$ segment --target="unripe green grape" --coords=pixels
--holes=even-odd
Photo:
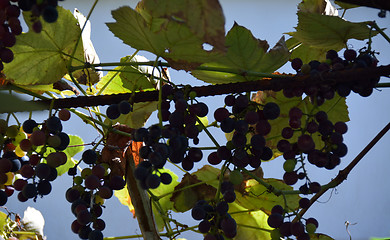
[[[308,64],[303,64],[301,68],[301,72],[304,74],[306,74],[310,73],[311,69],[310,65]]]
[[[274,229],[272,230],[270,236],[271,234],[271,239],[274,240],[280,240],[282,236],[279,230],[280,229]]]
[[[57,135],[52,135],[48,137],[47,140],[47,144],[52,147],[54,148],[58,148],[56,147],[60,146],[61,142],[61,140],[59,136]]]
[[[197,94],[195,91],[190,91],[189,96],[191,100],[192,98],[192,100],[196,98]]]
[[[81,173],[81,177],[84,179],[88,177],[88,176],[92,174],[92,170],[89,168],[84,168]]]
[[[292,159],[288,159],[290,160],[286,160],[283,165],[283,169],[287,172],[291,172],[294,171],[296,165],[296,161]]]
[[[77,176],[73,178],[73,180],[74,184],[79,185],[81,185],[83,181],[83,178],[81,176]]]
[[[316,227],[313,223],[310,223],[306,225],[306,229],[307,233],[312,234],[314,234],[315,233],[317,228]]]
[[[243,180],[243,176],[241,172],[237,169],[233,171],[232,171],[229,176],[229,178],[230,182],[231,182],[236,185],[241,183]]]
[[[6,135],[10,138],[14,138],[18,135],[19,131],[19,127],[16,125],[10,125],[12,126],[8,126],[6,131]]]

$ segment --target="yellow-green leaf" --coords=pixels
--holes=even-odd
[[[137,8],[137,11],[129,7],[122,7],[111,12],[116,22],[106,24],[112,32],[125,43],[136,49],[149,51],[165,59],[173,68],[189,70],[196,68],[202,63],[214,58],[221,52],[216,50],[208,51],[203,49],[203,45],[205,41],[193,32],[187,22],[180,18],[174,16],[162,17],[154,17],[154,12],[159,10],[160,6],[165,7],[165,1],[158,1],[157,5],[153,6],[148,5],[141,8]],[[181,4],[177,7],[188,15],[192,12],[186,12],[187,8],[186,4]]]
[[[261,210],[265,212],[269,213],[274,205],[279,205],[284,206],[286,202],[289,210],[297,209],[299,205],[298,203],[300,198],[298,194],[293,194],[285,195],[285,200],[283,196],[277,196],[273,193],[268,192],[266,187],[261,184],[254,179],[250,179],[246,181],[244,190],[243,194],[238,194],[236,200],[236,204],[247,209],[256,210]],[[282,190],[293,190],[293,188],[287,185],[281,180],[269,178],[270,179],[263,179],[263,180],[277,189]]]
[[[268,215],[262,211],[251,211],[241,206],[235,202],[230,204],[229,205],[229,212],[237,224],[237,234],[234,240],[267,240],[271,239],[270,234],[271,229],[267,223]]]
[[[252,35],[251,31],[246,28],[235,23],[231,30],[228,33],[226,37],[226,44],[228,48],[226,56],[222,56],[216,61],[209,61],[201,66],[204,67],[225,69],[228,71],[235,71],[241,74],[224,72],[200,70],[193,70],[192,73],[195,77],[206,82],[213,83],[223,83],[238,82],[254,80],[258,80],[260,77],[246,76],[242,73],[249,71],[268,73],[272,73],[286,63],[290,56],[283,37],[271,50],[267,51],[269,47],[268,42],[256,38]]]
[[[23,33],[16,37],[16,43],[11,49],[14,53],[14,60],[4,66],[4,71],[8,79],[19,85],[51,84],[61,79],[67,72],[67,67],[69,60],[69,55],[71,55],[81,31],[77,21],[71,12],[60,7],[57,8],[59,16],[55,23],[47,23],[41,19],[43,29],[41,33],[36,33],[30,29],[28,33]],[[76,58],[75,63],[84,63],[82,43],[80,43],[74,57]]]
[[[298,31],[289,33],[292,36],[303,43],[313,47],[319,48],[336,49],[341,49],[345,47],[349,39],[365,40],[366,39],[377,34],[375,31],[371,31],[366,22],[354,23],[345,20],[337,16],[331,16],[314,13],[304,12],[298,12],[298,25],[295,29]]]

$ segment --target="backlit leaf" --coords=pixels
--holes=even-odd
[[[180,1],[175,8],[175,13],[181,13],[180,15],[174,16],[170,15],[158,17],[160,12],[160,8],[164,8],[171,4],[166,1],[159,1],[154,4],[150,1],[145,1],[145,3],[141,2],[135,10],[129,7],[122,7],[111,12],[116,22],[106,24],[112,32],[125,43],[136,49],[149,51],[165,59],[173,68],[189,70],[194,69],[202,63],[208,61],[218,55],[222,51],[211,50],[213,51],[207,51],[203,49],[205,35],[200,38],[201,30],[192,31],[191,26],[195,26],[191,19],[192,9],[187,5],[193,3],[190,1]],[[202,13],[203,6],[197,6],[200,7],[200,17],[205,17]],[[218,23],[221,17],[218,15],[216,21]],[[214,9],[217,11],[223,11],[220,9]],[[200,18],[195,21],[201,21]],[[205,26],[207,30],[210,27]]]
[[[250,179],[246,181],[244,190],[241,194],[237,194],[236,204],[247,209],[254,210],[261,210],[269,214],[273,206],[278,204],[284,206],[285,204],[283,195],[277,196],[273,193],[269,192],[266,187],[261,184],[254,179]],[[281,190],[293,190],[292,187],[287,185],[281,180],[269,178],[270,179],[262,179],[266,182],[271,185],[275,188]],[[289,209],[297,209],[299,205],[298,203],[300,198],[298,194],[290,194],[285,196],[286,202]]]
[[[259,79],[259,77],[245,76],[245,71],[250,71],[266,73],[272,73],[286,63],[290,56],[283,37],[272,49],[267,52],[269,46],[267,42],[256,38],[252,35],[251,31],[246,28],[235,23],[231,30],[227,33],[226,40],[226,44],[228,48],[226,55],[219,58],[215,61],[210,61],[202,65],[204,67],[221,68],[227,71],[236,70],[243,73],[241,74],[237,74],[224,72],[200,70],[196,70],[192,71],[192,75],[201,80],[211,83],[222,83],[239,82]]]
[[[229,205],[229,212],[237,224],[237,236],[233,239],[242,240],[259,240],[270,239],[270,232],[266,230],[272,230],[267,223],[268,215],[261,211],[252,211],[245,208],[235,202],[230,204]]]
[[[370,30],[370,29],[365,22],[357,23],[353,23],[336,16],[330,16],[306,12],[298,12],[298,25],[295,29],[298,31],[289,33],[292,36],[303,43],[313,47],[319,48],[336,49],[341,49],[345,47],[349,39],[365,40],[371,36],[375,36],[376,32]]]
[[[67,72],[67,67],[69,59],[69,55],[71,55],[81,31],[77,21],[71,12],[60,7],[57,7],[59,17],[55,23],[47,23],[41,19],[43,29],[41,33],[36,33],[30,29],[29,32],[16,36],[16,44],[11,48],[14,53],[14,60],[4,66],[4,72],[8,78],[16,84],[22,85],[49,84],[53,83],[61,79]],[[79,44],[75,56],[74,63],[84,63],[84,60],[82,44]],[[27,13],[26,20],[27,22],[29,17]]]

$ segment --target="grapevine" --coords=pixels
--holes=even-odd
[[[321,222],[306,212],[324,193],[339,186],[368,152],[390,129],[389,123],[350,163],[346,158],[349,144],[344,141],[349,119],[346,100],[351,96],[370,97],[375,90],[389,85],[382,80],[390,75],[390,65],[380,65],[377,52],[372,49],[372,41],[381,36],[390,43],[390,39],[375,22],[351,23],[328,9],[337,11],[331,2],[323,1],[327,8],[311,8],[307,0],[298,5],[298,26],[287,41],[283,38],[270,50],[266,41],[255,38],[250,30],[236,23],[225,35],[223,12],[218,0],[192,5],[186,2],[141,0],[136,8],[122,7],[112,11],[113,22],[107,23],[109,30],[120,40],[137,50],[130,56],[125,56],[118,62],[101,64],[88,35],[90,26],[89,18],[98,2],[94,3],[86,18],[77,9],[72,13],[58,5],[58,1],[4,0],[0,2],[0,45],[1,94],[16,102],[0,108],[0,205],[7,211],[1,236],[11,240],[27,236],[44,237],[42,231],[30,230],[17,215],[5,208],[10,201],[31,202],[50,197],[54,180],[60,177],[71,177],[71,186],[64,190],[64,196],[74,217],[69,229],[81,239],[97,240],[126,238],[107,237],[104,232],[111,224],[102,218],[108,210],[105,202],[115,197],[130,208],[137,220],[143,239],[176,239],[189,230],[203,240],[244,239],[265,239],[333,239],[320,231]],[[94,142],[86,143],[63,126],[77,118],[95,130],[99,136]],[[201,87],[176,83],[167,70],[185,70],[204,83]],[[282,179],[264,178],[263,165],[282,160]],[[336,177],[324,184],[311,174],[311,166],[323,171],[340,170]],[[339,26],[328,40],[312,28],[317,23]],[[191,227],[174,218],[173,212],[189,214],[196,223]],[[223,94],[223,99],[214,110],[202,99]],[[362,48],[356,49],[346,43],[351,39],[368,40]],[[34,118],[36,111],[49,110],[48,116],[41,122]],[[142,49],[157,56],[153,62],[138,54]],[[146,125],[146,121],[153,112],[157,112],[158,122]],[[279,73],[278,69],[288,62],[293,73]],[[15,94],[29,95],[29,101],[20,100]],[[26,119],[19,118],[19,112],[30,112]],[[20,21],[25,22],[30,30],[23,32]],[[223,141],[215,137],[216,133],[226,135]],[[385,5],[378,15],[385,18]],[[312,59],[301,53],[312,51]],[[205,50],[204,44],[212,45],[212,50]],[[193,14],[181,10],[194,8]],[[343,28],[354,29],[345,34]],[[202,145],[205,137],[210,145]],[[181,180],[176,170],[183,173]]]

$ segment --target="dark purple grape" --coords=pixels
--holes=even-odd
[[[230,113],[229,112],[226,108],[219,108],[215,110],[214,115],[215,120],[219,122],[223,122],[221,121],[228,117],[229,117]]]
[[[296,172],[294,171],[290,172],[285,172],[283,176],[283,178],[284,182],[288,185],[294,185],[298,180],[298,176]]]
[[[277,144],[277,149],[281,152],[286,152],[290,150],[292,150],[292,146],[291,146],[290,142],[284,139],[280,140]]]
[[[46,127],[49,131],[51,133],[57,133],[62,131],[62,125],[61,121],[58,117],[54,116],[50,116],[46,121]]]
[[[225,215],[228,211],[229,207],[227,202],[226,201],[222,201],[220,202],[216,205],[215,209],[220,216],[221,216]]]
[[[48,5],[43,9],[42,16],[45,21],[49,23],[52,23],[57,21],[58,17],[58,12],[56,8]]]
[[[352,61],[356,59],[357,55],[356,51],[352,49],[347,49],[345,50],[343,55],[344,55],[345,60],[350,61]]]
[[[273,213],[270,215],[269,216],[267,220],[268,225],[273,228],[277,228],[282,224],[284,219],[282,215],[278,213]]]
[[[229,133],[233,131],[235,126],[235,120],[232,118],[227,118],[223,119],[220,125],[221,129],[224,133]]]
[[[338,57],[338,55],[337,51],[333,50],[329,50],[326,54],[326,59],[330,59],[330,60],[334,59]]]
[[[106,114],[108,118],[113,120],[118,118],[121,114],[119,110],[119,108],[118,104],[111,104],[106,110]]]
[[[292,222],[291,227],[291,231],[292,235],[297,236],[301,236],[305,233],[305,229],[303,224],[300,222]]]
[[[218,157],[223,160],[228,160],[232,155],[230,150],[225,146],[220,146],[222,147],[218,148],[217,153]]]
[[[273,151],[268,147],[264,147],[261,155],[260,156],[261,160],[267,161],[271,159],[273,156]]]
[[[93,223],[93,228],[97,230],[103,231],[104,230],[106,225],[104,221],[105,220],[103,220],[99,218],[100,219],[96,219]]]
[[[297,118],[292,118],[290,119],[289,120],[289,124],[291,128],[296,129],[300,128],[301,126],[301,120]]]
[[[265,118],[268,119],[273,120],[277,118],[280,114],[280,110],[279,105],[273,102],[270,102],[266,104],[265,105],[263,109],[263,113]]]
[[[307,152],[315,148],[315,144],[311,136],[306,134],[305,135],[301,135],[298,139],[298,148],[304,152]]]
[[[235,100],[236,100],[234,96],[232,95],[227,95],[224,100],[224,103],[228,106],[233,106],[235,104]]]
[[[234,190],[229,190],[223,193],[223,197],[226,202],[230,203],[234,202],[236,198],[236,194],[235,194]]]
[[[14,56],[13,51],[7,48],[5,48],[4,47],[0,49],[0,57],[1,61],[5,63],[9,63],[13,60]]]
[[[49,177],[51,170],[49,166],[50,165],[48,165],[44,163],[41,163],[37,165],[35,169],[36,175],[37,177],[41,179],[45,179]]]
[[[92,216],[88,209],[84,209],[86,210],[80,210],[82,211],[78,212],[77,217],[77,221],[82,225],[87,225],[90,221],[91,223],[92,217]]]
[[[208,158],[208,162],[213,165],[217,165],[217,164],[221,163],[222,159],[219,157],[217,152],[213,152],[209,154]]]
[[[279,230],[282,236],[289,236],[293,235],[291,233],[291,222],[284,222],[279,226]]]
[[[172,181],[172,177],[169,173],[165,173],[165,172],[161,174],[160,177],[162,183],[168,185],[166,184],[170,184]]]
[[[114,190],[119,190],[123,189],[126,183],[125,182],[122,176],[116,175],[112,176],[111,177],[109,183],[109,187],[113,189]]]
[[[66,192],[66,200],[71,203],[72,203],[78,199],[80,198],[80,193],[77,189],[71,188],[69,188]]]
[[[312,193],[316,193],[320,191],[321,189],[321,185],[317,182],[312,182],[310,183],[309,184],[309,188]]]
[[[82,160],[87,164],[92,164],[96,163],[98,157],[96,151],[92,150],[93,149],[89,149],[85,151],[84,151],[82,155]]]
[[[245,120],[247,123],[253,125],[251,124],[256,124],[259,120],[259,116],[257,112],[253,111],[248,111],[245,116]]]
[[[234,105],[238,108],[242,109],[247,107],[249,103],[249,100],[247,96],[245,95],[240,95],[235,99],[235,103]]]
[[[345,134],[347,132],[348,128],[347,124],[344,122],[336,122],[334,125],[334,130],[339,133],[341,134]]]
[[[294,130],[293,129],[289,127],[286,127],[282,129],[282,134],[281,132],[282,137],[286,139],[290,139],[293,135],[294,134]]]
[[[92,190],[95,189],[96,189],[101,186],[100,180],[99,177],[96,176],[92,174],[88,176],[85,180],[85,187]]]
[[[197,205],[191,210],[191,215],[193,219],[198,220],[202,220],[206,218],[206,216],[207,212],[205,210],[203,206]]]
[[[271,127],[270,123],[266,120],[259,120],[259,121],[256,125],[256,133],[265,136],[271,131]]]
[[[328,118],[328,117],[327,113],[323,111],[320,111],[316,113],[315,117],[318,123],[320,123],[327,120]]]
[[[38,184],[37,186],[38,194],[43,195],[47,195],[51,192],[52,188],[51,183],[47,180],[41,180]]]
[[[299,201],[299,206],[302,208],[306,208],[310,207],[310,200],[307,198],[301,198]]]
[[[40,33],[42,30],[42,24],[40,20],[37,20],[32,24],[32,28],[35,33]]]
[[[207,220],[203,220],[199,223],[198,228],[201,233],[205,233],[209,232],[209,231],[211,228],[211,223]]]
[[[289,112],[289,116],[290,118],[299,119],[301,118],[303,114],[301,109],[297,107],[292,107],[294,108],[291,108]]]
[[[161,181],[160,177],[158,175],[154,174],[150,174],[146,177],[145,182],[147,187],[153,189],[157,188],[160,185]]]
[[[133,109],[131,105],[128,101],[123,100],[123,101],[120,102],[118,106],[119,112],[122,114],[126,114],[130,113]]]
[[[208,109],[207,105],[204,103],[201,102],[197,104],[200,109],[199,113],[197,114],[196,115],[200,117],[205,117],[208,113],[209,110]]]
[[[198,148],[194,147],[191,147],[188,151],[188,156],[191,160],[191,161],[195,162],[199,162],[202,159],[203,155],[202,150]]]
[[[113,190],[107,186],[102,186],[98,188],[98,195],[104,199],[109,199],[111,198],[113,194]]]
[[[24,132],[30,134],[32,133],[34,128],[38,126],[38,125],[35,120],[31,119],[29,119],[24,122],[23,123],[22,127]]]
[[[33,198],[37,196],[38,192],[37,188],[34,183],[29,183],[24,186],[22,190],[22,195],[23,193],[24,197],[29,198]]]
[[[6,191],[0,190],[0,206],[3,206],[7,203],[8,199],[8,195],[4,192]]]
[[[244,120],[238,120],[237,122],[236,120],[235,127],[236,132],[242,133],[246,134],[245,133],[248,131],[249,127],[248,123]]]
[[[256,150],[260,150],[262,151],[265,146],[266,142],[266,141],[263,135],[259,134],[256,134],[252,136],[250,141],[252,148]]]
[[[316,60],[313,60],[309,62],[308,65],[310,66],[311,70],[317,70],[319,65],[322,64],[320,62]]]
[[[79,231],[78,234],[81,239],[88,239],[89,233],[93,230],[89,227],[91,226],[82,226]]]
[[[278,214],[283,215],[284,211],[284,208],[280,205],[275,205],[271,210],[271,214]]]
[[[318,131],[318,125],[315,121],[312,121],[308,122],[308,123],[306,128],[308,132],[309,133],[316,133],[314,132]]]
[[[301,68],[303,64],[302,60],[299,58],[295,58],[291,61],[291,65],[294,70],[299,71]]]

